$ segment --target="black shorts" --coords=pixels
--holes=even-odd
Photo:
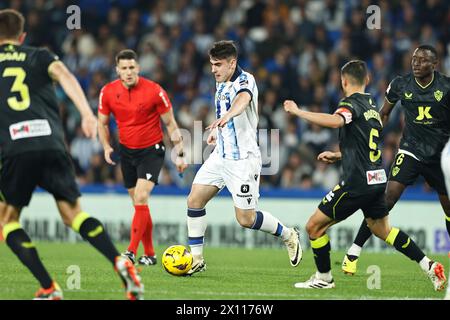
[[[165,150],[165,145],[161,142],[152,146],[141,149],[130,149],[122,145],[120,147],[121,166],[125,188],[129,189],[135,187],[139,178],[151,181],[158,185],[158,177],[164,162]]]
[[[341,184],[339,184],[323,198],[322,202],[319,204],[318,208],[329,217],[337,221],[341,221],[346,219],[359,209],[361,209],[365,218],[379,219],[388,215],[388,211],[385,200],[385,188],[379,188],[365,194],[356,196],[349,193],[347,188]]]
[[[414,184],[419,175],[423,176],[425,180],[430,186],[436,190],[439,195],[447,195],[444,175],[439,161],[433,163],[425,164],[406,154],[402,153],[398,153],[392,165],[389,177],[389,181],[396,181],[406,186]]]
[[[53,195],[56,200],[64,200],[74,204],[81,195],[76,181],[73,164],[70,157],[66,152],[55,150],[46,150],[44,151],[35,151],[18,154],[10,157],[6,157],[2,159],[2,165],[0,173],[0,191],[8,204],[18,207],[23,207],[28,205],[31,199],[34,190],[38,185]]]

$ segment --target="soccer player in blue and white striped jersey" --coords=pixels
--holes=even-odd
[[[233,196],[236,218],[241,226],[270,233],[282,239],[287,247],[291,265],[296,266],[300,262],[302,255],[298,231],[293,228],[287,228],[276,218],[268,212],[256,210],[259,196],[259,183],[262,164],[260,151],[257,142],[258,106],[258,89],[253,75],[241,69],[237,63],[237,49],[232,41],[220,41],[215,43],[209,52],[211,66],[216,82],[215,107],[217,120],[208,127],[211,131],[207,141],[211,145],[216,145],[214,150],[198,172],[194,180],[188,200],[188,216],[187,220],[189,243],[194,259],[190,274],[205,270],[206,266],[203,257],[204,236],[206,229],[206,213],[205,206],[225,185]]]

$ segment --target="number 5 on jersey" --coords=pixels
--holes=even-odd
[[[380,157],[381,156],[381,152],[378,148],[377,144],[374,140],[374,137],[379,138],[379,132],[377,129],[373,128],[372,128],[370,132],[369,145],[370,151],[369,155],[372,162],[376,162]]]
[[[16,111],[22,111],[27,109],[30,105],[30,101],[29,88],[24,82],[26,76],[26,72],[20,67],[9,67],[4,69],[2,77],[15,77],[13,84],[10,90],[11,94],[12,93],[18,92],[21,98],[21,102],[15,96],[7,98],[7,102],[10,108]]]

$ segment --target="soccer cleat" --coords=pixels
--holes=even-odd
[[[157,264],[157,260],[156,255],[154,256],[150,256],[142,255],[138,260],[138,264],[143,265],[148,265],[146,266],[155,265]]]
[[[129,250],[125,251],[125,252],[121,254],[121,256],[129,259],[133,265],[134,265],[136,261],[135,255],[132,251],[128,251]]]
[[[118,273],[122,280],[125,286],[126,290],[126,295],[129,300],[143,300],[144,286],[141,282],[141,279],[138,274],[134,266],[129,259],[122,256],[117,256],[115,263],[115,269]]]
[[[287,248],[290,261],[290,262],[293,267],[297,266],[300,262],[302,258],[302,250],[300,242],[300,234],[298,229],[296,228],[291,228],[291,234],[288,240],[284,241],[285,244]]]
[[[440,291],[444,289],[445,288],[446,278],[444,268],[442,264],[438,262],[430,261],[430,266],[427,275],[433,284],[435,292],[436,291]]]
[[[203,258],[203,257],[200,256],[196,258],[194,255],[193,260],[192,266],[191,269],[185,274],[188,276],[190,276],[194,274],[195,273],[202,272],[206,270],[206,264]]]
[[[33,300],[62,300],[63,298],[63,294],[61,289],[57,283],[53,281],[51,287],[47,289],[41,288],[36,292],[35,297]]]
[[[346,254],[342,263],[342,269],[344,273],[349,275],[353,275],[356,273],[357,269],[357,264],[358,258],[357,258],[352,261],[349,259],[348,254]]]
[[[304,282],[299,282],[294,284],[295,289],[296,288],[315,289],[330,289],[335,287],[335,284],[333,279],[329,282],[317,278],[315,273],[310,277],[310,279]]]

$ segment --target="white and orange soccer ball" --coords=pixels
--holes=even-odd
[[[190,252],[185,246],[181,245],[174,245],[167,248],[164,252],[162,256],[162,264],[164,268],[169,274],[177,276],[181,276],[186,275],[189,270],[191,269],[193,260],[192,254]]]

